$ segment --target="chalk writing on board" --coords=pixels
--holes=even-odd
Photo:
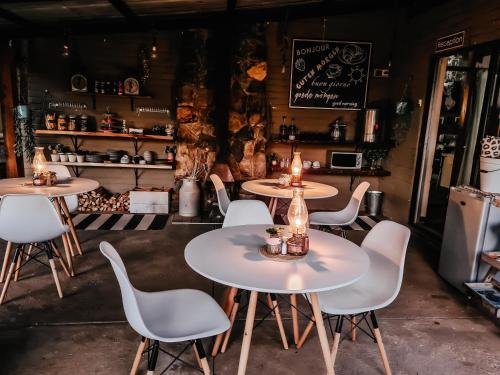
[[[372,43],[360,42],[352,42],[321,40],[314,40],[294,39],[292,50],[292,64],[290,84],[289,108],[311,108],[359,110],[365,107]]]

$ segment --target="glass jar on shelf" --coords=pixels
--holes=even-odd
[[[68,127],[67,126],[66,115],[64,114],[59,114],[57,121],[57,130],[62,131],[66,131]]]

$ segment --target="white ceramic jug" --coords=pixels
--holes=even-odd
[[[201,193],[200,189],[198,185],[198,180],[193,179],[189,178],[184,178],[183,183],[179,191],[179,216],[189,217],[200,216],[200,199]]]

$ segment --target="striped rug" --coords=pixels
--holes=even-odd
[[[100,214],[85,214],[76,214],[73,218],[73,222],[77,230],[159,230],[164,229],[168,221],[169,215],[165,214],[108,214],[104,213]]]

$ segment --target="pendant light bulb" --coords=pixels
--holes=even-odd
[[[63,48],[62,55],[64,57],[68,57],[70,53],[70,45],[68,33],[69,32],[65,31],[64,36]]]

